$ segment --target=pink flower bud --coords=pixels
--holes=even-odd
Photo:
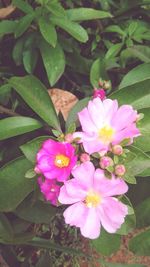
[[[65,135],[65,141],[69,143],[71,143],[73,140],[74,139],[72,134],[70,133],[69,133]]]
[[[93,94],[93,98],[99,97],[101,100],[104,100],[106,96],[104,89],[100,88],[99,89],[95,88]]]
[[[100,159],[100,163],[99,163],[101,168],[104,169],[106,169],[108,167],[113,166],[113,161],[110,157],[106,156],[105,156]]]
[[[80,156],[80,161],[83,163],[87,161],[90,161],[90,157],[89,154],[85,153],[82,153]]]
[[[115,168],[115,174],[118,176],[123,176],[125,174],[126,170],[124,165],[120,164],[121,165],[116,165]]]
[[[113,154],[118,155],[122,155],[123,153],[123,149],[121,145],[116,145],[114,146],[113,146],[112,150]]]
[[[35,173],[40,174],[41,172],[37,166],[35,166],[34,171]]]

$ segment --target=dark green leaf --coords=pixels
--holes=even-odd
[[[36,155],[39,150],[41,146],[44,141],[50,138],[50,136],[42,136],[38,137],[30,141],[25,144],[21,145],[20,148],[23,153],[28,160],[34,163],[36,162]]]
[[[146,63],[149,63],[150,61],[150,47],[142,45],[135,45],[133,46],[128,48],[129,54],[130,52],[130,57],[134,57],[137,58]]]
[[[42,127],[42,124],[37,120],[32,118],[20,116],[15,116],[17,117],[11,117],[3,119],[0,122],[0,140],[2,140],[15,136],[22,134],[38,129]]]
[[[58,26],[67,32],[76,39],[80,42],[84,42],[83,43],[87,42],[88,38],[88,36],[86,30],[81,26],[77,23],[71,21],[65,17],[65,18],[52,17],[50,18],[53,24]]]
[[[8,239],[13,237],[13,229],[9,221],[6,216],[7,215],[5,215],[2,213],[0,213],[0,238],[7,240]]]
[[[23,201],[17,208],[14,212],[20,218],[30,222],[38,224],[43,223],[50,224],[50,222],[53,216],[56,214],[57,210],[55,207],[47,203],[45,203],[39,200],[34,203],[30,196],[28,198]]]
[[[15,38],[18,38],[20,36],[27,30],[34,18],[34,14],[30,14],[32,13],[29,14],[25,16],[20,19],[15,30]]]
[[[63,73],[65,68],[65,58],[64,53],[61,47],[57,42],[57,44],[55,48],[51,47],[45,40],[41,40],[40,44],[39,44],[42,57],[44,65],[46,70],[50,85],[53,86],[59,79]]]
[[[113,16],[108,12],[103,11],[99,10],[97,10],[90,8],[84,8],[80,7],[82,8],[76,8],[67,10],[66,12],[69,19],[73,21],[81,21],[88,20],[99,19],[111,17]]]
[[[137,227],[140,228],[145,227],[150,225],[150,197],[146,199],[141,203],[137,206],[135,211],[137,220]]]
[[[137,255],[150,256],[150,229],[149,229],[137,235],[129,241],[129,248],[133,253]]]
[[[66,129],[68,129],[71,124],[75,122],[76,122],[78,117],[77,118],[77,113],[81,111],[88,103],[90,99],[88,96],[87,98],[85,98],[81,100],[78,101],[72,109],[69,114],[66,122]]]
[[[21,157],[17,159],[8,163],[8,164],[1,168],[0,177],[0,185],[1,183],[0,190],[0,211],[5,211],[5,212],[14,210],[23,200],[33,189],[34,182],[30,180],[29,180],[24,177],[27,170],[32,167],[31,163],[23,157]]]
[[[120,51],[123,45],[122,43],[119,43],[112,45],[108,50],[105,56],[106,61],[107,60],[116,56],[117,56],[117,55]]]
[[[18,39],[16,43],[15,44],[14,48],[13,49],[12,55],[13,59],[18,67],[20,65],[22,64],[23,50],[25,39],[23,36],[22,38]]]
[[[30,179],[35,177],[36,175],[35,170],[34,172],[34,168],[32,168],[28,170],[25,174],[25,178],[26,178]]]
[[[139,109],[150,107],[150,64],[142,64],[129,72],[123,79],[119,87],[120,90],[115,91],[110,97],[110,98],[115,99],[117,99],[120,105],[125,104],[131,104],[134,108]]]
[[[98,87],[98,83],[100,78],[104,79],[108,79],[108,78],[105,68],[105,63],[103,59],[99,58],[97,59],[93,62],[93,63],[91,67],[90,74],[90,81],[93,86],[94,87]]]
[[[125,34],[125,32],[117,25],[110,25],[112,26],[108,26],[107,29],[106,27],[104,31],[107,32],[112,32],[119,33],[119,34],[124,36]]]
[[[15,6],[25,13],[28,14],[28,13],[32,13],[33,11],[33,10],[32,6],[27,3],[27,1],[19,0],[14,0],[12,1],[14,6]]]
[[[42,17],[39,19],[39,23],[40,31],[42,35],[47,42],[54,47],[56,46],[57,40],[57,33],[54,26],[51,23],[51,22],[46,19],[47,18]]]
[[[2,103],[4,105],[8,103],[10,97],[11,91],[11,86],[8,84],[2,84],[4,85],[0,86],[0,103]]]
[[[116,263],[106,263],[105,261],[105,267],[146,267],[146,265],[140,264],[136,264],[138,263],[134,264],[130,264]]]
[[[3,37],[3,35],[13,33],[15,30],[18,24],[16,21],[4,20],[0,22],[0,37]]]
[[[52,126],[57,129],[60,129],[58,118],[51,100],[45,87],[37,78],[31,75],[27,75],[29,76],[21,77],[14,77],[9,80],[9,82],[12,86],[21,96],[34,111],[46,122],[51,126]]]
[[[103,228],[99,237],[100,238],[91,241],[92,245],[96,248],[96,251],[102,254],[107,256],[110,255],[115,252],[119,249],[121,243],[120,236],[115,234],[111,234],[107,233]]]

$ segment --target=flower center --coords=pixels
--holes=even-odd
[[[54,164],[56,164],[54,165],[60,168],[67,167],[69,165],[70,159],[67,157],[61,154],[57,154],[59,155],[56,155]]]
[[[88,208],[96,207],[100,204],[101,200],[101,196],[97,193],[92,191],[89,191],[85,199],[85,203]]]
[[[113,128],[108,125],[107,125],[103,127],[99,130],[98,135],[99,133],[99,137],[104,144],[110,143],[113,139],[113,138],[115,131]]]

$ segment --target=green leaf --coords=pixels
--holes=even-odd
[[[25,39],[22,53],[23,55],[23,62],[25,69],[29,74],[33,73],[35,67],[38,59],[38,53],[35,45],[36,41],[36,35],[35,33],[31,33],[29,34],[28,35],[26,39]]]
[[[20,116],[15,116],[17,117],[9,117],[1,120],[0,123],[0,140],[2,140],[15,136],[29,132],[33,131],[42,127],[42,124],[37,120],[32,118]]]
[[[125,75],[122,80],[119,86],[119,89],[133,85],[138,86],[138,82],[139,83],[143,81],[146,81],[150,79],[150,63],[144,63],[146,64],[141,64],[134,68]]]
[[[47,42],[54,47],[56,47],[57,39],[57,33],[54,26],[52,25],[50,21],[49,21],[45,18],[44,17],[40,17],[39,22],[38,20],[39,24],[40,31],[42,35]]]
[[[99,10],[97,10],[90,8],[84,8],[80,7],[82,8],[76,8],[67,10],[66,12],[69,19],[73,21],[81,21],[97,19],[109,18],[113,16],[108,12],[103,11]]]
[[[51,220],[56,213],[57,212],[57,208],[47,203],[45,203],[39,200],[34,203],[34,200],[30,197],[28,197],[20,204],[14,212],[18,217],[27,221],[38,224],[44,223],[49,224]]]
[[[123,45],[122,43],[119,43],[112,45],[108,50],[105,56],[106,61],[107,60],[116,56],[117,56],[117,55],[120,51]]]
[[[143,118],[139,121],[137,125],[140,131],[141,134],[142,135],[137,138],[135,138],[134,143],[135,146],[139,148],[144,152],[146,152],[150,151],[150,119],[149,121],[150,108],[146,108],[139,111],[139,112],[143,114],[144,116],[144,118]]]
[[[93,87],[98,87],[98,83],[100,78],[105,79],[103,80],[107,79],[108,79],[108,78],[105,68],[105,64],[104,59],[99,58],[97,59],[93,62],[93,63],[91,67],[90,74],[90,81]]]
[[[110,25],[112,26],[108,26],[107,29],[106,27],[104,31],[107,32],[112,32],[119,33],[119,34],[124,36],[125,34],[125,32],[117,25]]]
[[[137,206],[135,210],[137,221],[137,226],[138,228],[142,228],[150,225],[150,197],[146,199]]]
[[[27,170],[32,167],[31,163],[23,157],[21,157],[17,159],[10,162],[3,167],[1,168],[0,177],[0,182],[1,186],[0,187],[0,211],[4,211],[6,212],[14,210],[23,200],[33,189],[34,183],[33,181],[29,180],[24,177]]]
[[[58,26],[67,32],[77,40],[80,42],[84,42],[83,43],[87,42],[88,38],[88,36],[86,30],[81,26],[77,23],[71,21],[65,17],[66,18],[51,17],[50,19],[53,24]]]
[[[6,216],[2,213],[0,213],[0,238],[7,240],[8,239],[13,237],[13,229],[9,221]]]
[[[34,168],[32,168],[28,170],[25,174],[25,178],[31,179],[35,177],[36,175],[35,170],[34,172]]]
[[[2,103],[4,105],[8,103],[11,93],[11,86],[8,84],[2,84],[4,85],[0,86],[0,103]]]
[[[131,152],[135,153],[136,154],[136,158],[135,158],[131,161],[126,164],[127,170],[128,168],[128,173],[130,173],[132,175],[136,176],[140,176],[141,173],[145,170],[149,168],[150,168],[150,156],[138,148],[134,146],[131,147]]]
[[[47,74],[50,85],[53,86],[59,79],[62,75],[64,71],[65,67],[65,58],[64,53],[61,47],[57,42],[57,44],[55,48],[51,47],[44,39],[40,42],[39,46],[43,61]]]
[[[46,3],[46,8],[54,15],[59,17],[63,17],[66,16],[66,12],[62,5],[57,1],[55,0],[50,0],[52,1],[48,1],[47,5]]]
[[[18,66],[22,64],[23,50],[25,39],[26,38],[22,37],[21,38],[17,40],[13,49],[12,55],[13,59],[15,62],[17,66]]]
[[[122,51],[121,56],[121,61],[126,63],[127,60],[133,58],[137,58],[146,63],[149,63],[150,61],[150,48],[148,46],[144,45],[134,45],[132,46],[127,48]]]
[[[34,163],[36,162],[36,155],[39,150],[41,147],[42,143],[46,140],[50,138],[50,136],[41,136],[39,137],[38,137],[20,146],[20,148],[23,153],[28,160]]]
[[[29,76],[19,77],[14,77],[9,80],[9,82],[11,85],[21,96],[34,111],[46,122],[51,126],[59,130],[60,130],[60,128],[58,118],[52,102],[44,85],[35,77],[31,75],[27,75]]]
[[[77,121],[78,117],[77,118],[77,113],[81,111],[88,103],[90,99],[88,96],[87,98],[85,98],[81,100],[78,101],[74,106],[69,113],[66,123],[66,130],[68,129],[71,124]]]
[[[120,236],[115,234],[111,234],[107,233],[104,229],[102,229],[99,238],[91,241],[92,246],[93,245],[97,252],[98,252],[104,255],[108,256],[115,252],[119,249],[121,243]]]
[[[28,14],[20,19],[15,30],[15,38],[17,38],[23,34],[28,28],[32,22],[34,18],[34,14],[30,14],[32,13]]]
[[[33,10],[32,6],[27,3],[27,1],[19,0],[13,0],[12,2],[14,6],[15,6],[25,13],[28,14],[28,13],[32,13],[33,11]]]
[[[4,20],[0,22],[0,37],[2,37],[6,34],[9,34],[14,32],[18,24],[18,22],[9,20]]]
[[[119,87],[120,90],[115,91],[115,92],[110,95],[110,98],[114,99],[118,99],[119,105],[126,104],[130,104],[136,109],[140,109],[150,107],[150,64],[142,64],[129,72],[123,79]]]
[[[129,241],[129,248],[133,253],[137,255],[150,256],[150,229],[149,229],[137,235]]]

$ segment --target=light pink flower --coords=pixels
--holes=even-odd
[[[77,159],[75,155],[75,149],[70,143],[62,142],[64,143],[53,141],[55,140],[48,139],[43,143],[42,147],[37,154],[37,166],[36,166],[47,179],[56,179],[59,181],[65,181],[69,176],[73,167],[75,166]]]
[[[42,177],[39,177],[38,180],[38,184],[39,182],[40,189],[44,196],[46,200],[50,202],[52,204],[56,206],[57,206],[58,202],[58,198],[60,189],[60,186],[56,184],[56,180],[51,180],[45,179],[43,182]]]
[[[128,105],[122,105],[119,109],[117,100],[106,99],[102,101],[98,98],[92,99],[94,100],[89,101],[88,106],[78,113],[79,118],[82,128],[83,132],[78,132],[74,133],[74,138],[81,138],[80,140],[83,144],[84,148],[87,153],[91,154],[95,152],[105,151],[107,152],[109,150],[110,144],[114,145],[119,144],[123,140],[127,138],[131,138],[131,143],[133,142],[133,138],[139,136],[140,133],[136,126],[137,111],[133,110],[132,106]]]
[[[113,175],[112,179],[106,178],[103,170],[99,169],[95,170],[94,165],[90,162],[86,162],[73,169],[72,173],[75,178],[69,180],[62,186],[60,190],[60,194],[58,199],[60,203],[65,204],[73,204],[65,210],[64,214],[65,222],[73,226],[79,227],[83,236],[93,239],[97,238],[100,234],[101,224],[107,232],[112,233],[116,232],[124,221],[124,219],[128,212],[128,209],[126,205],[122,203],[114,196],[123,194],[127,192],[128,188],[125,182],[121,179],[116,179]]]

